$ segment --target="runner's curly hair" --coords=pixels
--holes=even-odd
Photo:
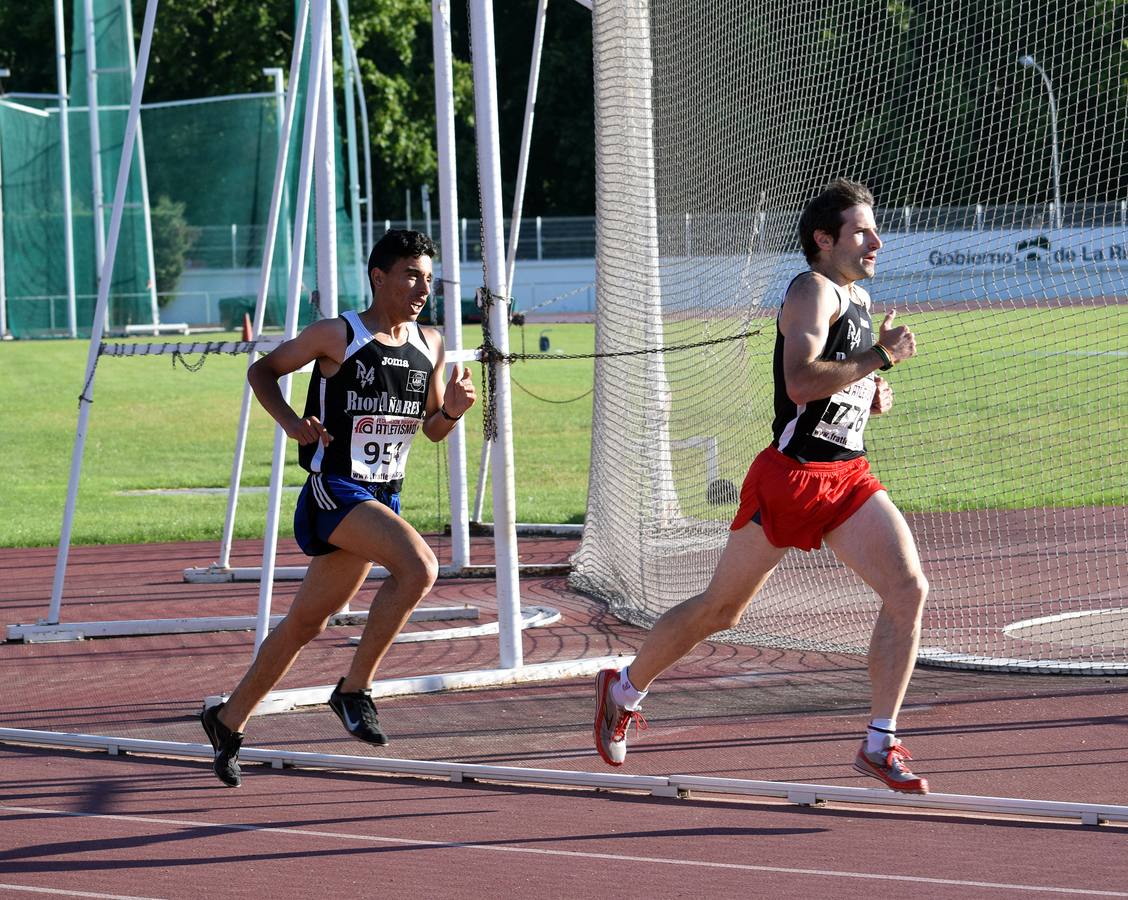
[[[819,248],[815,241],[814,234],[816,230],[827,232],[837,239],[842,222],[842,212],[850,207],[862,205],[874,206],[874,198],[868,187],[861,183],[841,178],[834,180],[806,205],[799,219],[798,232],[804,255],[810,264],[817,258]]]

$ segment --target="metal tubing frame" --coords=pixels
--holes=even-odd
[[[289,274],[292,257],[292,226],[290,222],[287,171],[298,87],[300,80],[300,66],[309,22],[310,0],[304,0],[299,6],[294,45],[289,74],[289,90],[286,96],[267,227],[251,337],[257,342],[264,326],[266,301],[272,272],[273,255],[283,203],[287,206],[287,226],[289,239],[286,243],[286,267]],[[252,394],[249,382],[244,378],[239,421],[237,431],[218,566],[225,568],[229,566],[250,415]],[[247,369],[255,361],[255,353],[249,353],[247,361]]]
[[[56,55],[56,74],[59,105],[64,227],[65,267],[67,302],[68,334],[73,338],[77,337],[77,323],[71,174],[70,159],[69,104],[67,81],[65,37],[62,0],[54,0]]]
[[[137,124],[136,151],[137,155],[138,177],[141,194],[141,206],[145,238],[146,260],[152,330],[154,336],[160,333],[160,320],[159,305],[157,293],[150,199],[147,180],[147,169],[142,128],[140,119]],[[129,0],[122,0],[122,13],[128,51],[128,59],[131,81],[135,74],[136,68],[131,4]]]
[[[538,0],[531,62],[519,155],[518,168],[510,224],[510,231],[506,262],[506,284],[512,294],[515,271],[515,260],[518,243],[527,173],[533,123],[543,47],[543,39],[548,0]],[[487,479],[487,463],[491,449],[491,441],[487,437],[483,442],[473,513],[473,522],[481,522],[484,493]]]
[[[361,235],[360,210],[360,195],[355,103],[353,85],[355,80],[354,67],[356,57],[353,49],[349,21],[348,0],[337,0],[339,15],[342,46],[343,90],[345,105],[346,137],[348,147],[349,199],[352,236],[355,256],[354,264],[356,271],[358,300],[363,310],[368,292],[366,288],[366,257]]]
[[[315,235],[317,255],[317,282],[320,315],[324,318],[336,318],[338,314],[338,293],[335,164],[333,74],[331,11],[327,4],[326,27],[322,37],[324,45],[321,65],[323,69],[320,81],[319,120],[314,140],[315,176]]]
[[[508,353],[509,301],[505,282],[499,139],[492,0],[472,0],[470,8],[475,105],[476,148],[481,185],[483,227],[482,244],[486,287],[494,297],[490,307],[490,328],[498,349],[503,355]],[[510,373],[508,366],[500,366],[495,377],[495,402],[497,435],[492,452],[493,478],[494,539],[498,602],[500,659],[503,668],[519,668],[522,664],[522,647],[520,627],[520,594],[517,558]]]
[[[954,811],[1027,819],[1058,819],[1091,826],[1128,822],[1128,805],[936,793],[912,796],[881,789],[723,778],[676,774],[652,776],[388,758],[372,756],[354,756],[253,748],[244,748],[239,755],[242,762],[303,769],[374,773],[446,780],[453,783],[480,781],[650,793],[656,796],[687,798],[701,794],[773,798],[804,807],[822,807],[829,803],[852,807],[909,808],[925,813],[949,814]],[[123,753],[148,755],[160,758],[195,758],[210,760],[214,754],[210,745],[7,728],[0,728],[0,744],[103,750],[114,756]]]
[[[444,326],[446,347],[456,351],[462,349],[461,292],[461,266],[458,233],[458,208],[454,127],[453,82],[453,57],[451,37],[449,0],[432,0],[436,119],[440,220],[441,271],[444,302]],[[460,568],[469,564],[470,557],[465,426],[459,422],[447,438],[447,454],[450,479],[451,547],[453,565]]]
[[[506,284],[512,293],[515,273],[515,261],[522,215],[531,140],[543,47],[544,31],[547,12],[548,0],[537,0],[537,13],[520,148],[517,175],[512,208],[506,270]]]
[[[297,310],[300,298],[309,213],[311,185],[314,175],[314,141],[317,128],[322,87],[328,13],[328,0],[312,0],[311,15],[312,23],[309,62],[309,74],[300,173],[295,208],[295,217],[284,337],[287,341],[296,337],[298,320]],[[281,425],[276,424],[264,542],[255,643],[255,654],[268,634],[274,570],[277,552],[278,528],[287,436]],[[278,383],[284,399],[289,402],[292,377],[285,374]]]
[[[95,261],[97,278],[102,279],[106,249],[105,225],[103,220],[104,196],[100,157],[101,153],[99,110],[96,65],[96,37],[93,10],[93,0],[83,0],[84,31],[86,45],[84,49],[87,81],[87,105],[89,124],[90,155],[92,172],[92,207],[95,238]],[[101,330],[108,328],[108,306],[102,311],[103,319]],[[101,284],[97,287],[100,295]]]
[[[49,624],[58,623],[85,442],[94,385],[94,374],[108,309],[108,299],[113,264],[119,238],[126,191],[140,115],[140,104],[151,46],[154,21],[159,0],[147,0],[146,10],[137,64],[134,75],[130,106],[123,141],[106,255],[102,262],[84,382],[85,390],[79,401],[80,406],[63,520],[56,562],[48,620]]]

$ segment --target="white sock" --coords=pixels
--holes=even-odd
[[[867,728],[866,741],[866,752],[874,753],[879,752],[895,741],[896,720],[889,718],[873,718]]]
[[[637,710],[648,692],[644,691],[638,691],[630,681],[628,667],[620,671],[619,678],[611,685],[611,692],[612,698],[616,704],[632,711]]]

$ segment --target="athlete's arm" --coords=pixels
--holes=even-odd
[[[339,365],[344,355],[347,331],[341,319],[325,319],[312,324],[293,339],[285,342],[268,354],[255,362],[248,370],[248,380],[260,404],[279,424],[290,438],[297,440],[301,444],[310,444],[319,440],[327,445],[332,437],[315,416],[300,418],[284,398],[278,383],[280,377],[298,370],[316,359]]]
[[[426,328],[424,336],[429,346],[438,346],[426,407],[426,416],[423,423],[423,432],[431,440],[437,442],[448,436],[464,413],[472,406],[476,399],[476,392],[471,379],[470,370],[459,363],[455,364],[451,382],[445,382],[444,376],[445,362],[445,350],[442,335],[436,329]]]
[[[818,358],[825,346],[829,330],[836,318],[839,301],[836,292],[824,278],[810,277],[797,280],[788,291],[780,318],[780,329],[784,339],[783,366],[787,393],[792,402],[801,405],[829,397],[881,368],[884,360],[872,349],[860,350],[841,360],[823,360]],[[891,328],[895,311],[890,311],[881,327],[880,341],[896,362],[915,355],[915,340],[907,327]]]

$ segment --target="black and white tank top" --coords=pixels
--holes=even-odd
[[[304,416],[317,416],[333,439],[328,446],[319,443],[299,446],[299,463],[306,471],[340,475],[361,481],[385,484],[392,493],[400,491],[411,446],[426,414],[426,402],[434,366],[429,348],[417,323],[407,323],[408,340],[398,348],[379,343],[354,311],[345,311],[341,317],[346,325],[348,346],[340,369],[330,377],[324,376],[318,360],[309,383]]]
[[[774,399],[773,444],[783,453],[802,462],[816,462],[850,460],[865,454],[863,437],[876,387],[873,376],[869,375],[835,393],[830,397],[797,406],[787,395],[783,367],[784,339],[777,314],[777,336],[773,359]],[[846,290],[834,285],[839,301],[838,317],[829,329],[825,346],[818,358],[824,360],[841,360],[855,353],[869,349],[874,343],[867,294],[860,290],[861,303],[852,301]],[[810,272],[795,277],[808,277]]]

